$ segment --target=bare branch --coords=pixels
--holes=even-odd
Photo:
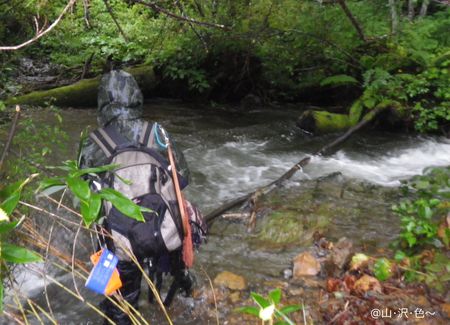
[[[419,15],[422,18],[426,16],[428,9],[428,5],[429,7],[430,0],[423,0]]]
[[[229,30],[231,29],[227,26],[221,24],[217,24],[208,22],[204,22],[198,21],[189,17],[186,17],[180,16],[171,12],[166,9],[159,6],[154,2],[147,2],[140,0],[133,0],[134,3],[142,4],[143,5],[150,8],[155,11],[161,13],[178,20],[188,22],[202,26],[211,27],[220,29],[225,30]]]
[[[58,17],[48,28],[44,30],[37,28],[37,34],[32,38],[25,42],[18,45],[12,46],[2,46],[0,47],[0,51],[8,51],[17,50],[29,45],[34,42],[48,33],[55,27],[56,27],[68,10],[74,5],[77,0],[70,0],[62,11]]]
[[[109,0],[103,0],[104,3],[108,11],[116,26],[124,40],[128,43],[129,42],[128,38],[124,32],[116,18],[112,8],[108,1]]]
[[[91,29],[92,27],[90,21],[90,5],[89,0],[83,0],[84,14],[84,18],[85,24],[88,29]]]
[[[356,30],[358,35],[361,40],[365,42],[367,40],[366,39],[361,26],[352,13],[348,7],[345,1],[346,0],[337,0],[338,4],[339,4],[346,15]]]
[[[393,35],[397,34],[398,26],[399,20],[398,22],[397,4],[396,0],[389,0],[389,5],[391,16],[391,32]]]

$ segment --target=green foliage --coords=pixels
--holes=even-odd
[[[424,282],[442,292],[450,280],[449,274],[450,268],[450,260],[445,253],[450,246],[450,231],[445,227],[440,227],[441,217],[446,217],[450,211],[450,167],[445,168],[430,168],[422,175],[405,182],[402,188],[404,193],[414,199],[404,200],[393,208],[394,212],[402,218],[400,240],[394,243],[398,249],[395,255],[396,261],[409,266],[402,268],[406,269],[405,276],[408,281],[415,281]],[[436,249],[440,253],[433,253]]]
[[[342,75],[337,75],[329,77],[326,78],[321,81],[320,85],[323,86],[339,86],[357,84],[358,82],[356,79],[351,76],[340,74]]]
[[[68,139],[67,133],[62,129],[62,119],[56,107],[50,105],[49,107],[41,110],[46,110],[50,114],[39,114],[39,111],[22,110],[18,125],[10,152],[5,164],[5,179],[9,182],[24,178],[31,174],[41,172],[44,166],[50,165],[56,154],[66,155],[68,147],[67,143]],[[9,124],[0,127],[0,132],[4,130],[5,138],[9,128]],[[44,116],[46,118],[44,121],[40,118]]]
[[[374,273],[377,279],[381,281],[384,281],[388,279],[392,276],[392,268],[391,264],[388,259],[384,258],[380,258],[375,262],[374,267]]]
[[[24,218],[16,221],[10,221],[12,215],[18,204],[23,188],[35,176],[32,176],[24,181],[18,182],[0,189],[0,271],[0,315],[3,310],[3,303],[4,287],[3,283],[4,279],[4,275],[8,273],[8,264],[15,264],[30,263],[42,261],[40,255],[23,247],[7,242],[7,239],[13,235],[13,230],[18,227]]]
[[[438,227],[435,221],[433,221],[433,215],[435,215],[437,206],[439,205],[440,201],[436,199],[419,199],[412,202],[406,200],[400,203],[400,205],[393,207],[394,212],[401,217],[401,224],[402,230],[399,237],[406,242],[408,249],[421,248],[428,245],[443,246],[437,238],[437,231]]]
[[[294,312],[301,310],[303,306],[297,305],[291,305],[280,308],[279,306],[282,297],[282,293],[280,289],[276,289],[268,293],[267,299],[259,294],[252,292],[251,296],[254,301],[259,307],[249,306],[243,307],[236,309],[236,311],[252,315],[262,320],[263,322],[268,321],[272,324],[275,319],[277,321],[273,324],[284,325],[295,325],[288,317],[288,315]]]
[[[81,214],[84,222],[88,227],[99,218],[101,207],[101,200],[104,199],[111,202],[113,206],[125,215],[141,222],[145,221],[142,212],[148,212],[152,210],[139,206],[119,192],[109,188],[104,188],[96,192],[90,188],[90,178],[98,178],[97,174],[112,171],[118,166],[112,165],[108,165],[94,168],[80,169],[76,161],[69,160],[63,163],[63,166],[53,167],[63,171],[67,174],[61,177],[47,178],[41,181],[38,191],[42,192],[44,196],[65,189],[69,189],[75,197],[79,200]]]

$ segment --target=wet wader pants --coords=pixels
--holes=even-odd
[[[142,274],[137,265],[132,261],[129,262],[125,261],[119,261],[117,265],[118,270],[122,284],[122,288],[120,289],[120,293],[125,300],[134,308],[138,311],[138,303],[140,292]],[[127,325],[132,323],[129,317],[109,300],[105,298],[100,305],[101,310],[114,322],[119,325]],[[106,318],[103,324],[111,324]],[[130,309],[130,313],[134,313]]]

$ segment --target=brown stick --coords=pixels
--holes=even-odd
[[[226,30],[230,30],[230,28],[226,26],[225,25],[212,23],[199,21],[193,19],[189,17],[185,17],[177,15],[171,12],[166,9],[159,6],[154,2],[147,2],[139,0],[133,0],[134,4],[135,3],[141,4],[150,8],[155,11],[166,15],[172,18],[182,21],[190,22],[199,25],[207,27],[211,27]]]
[[[339,4],[346,15],[356,30],[358,35],[361,40],[365,42],[367,40],[366,39],[361,26],[352,13],[348,7],[345,1],[346,0],[337,0],[338,4]]]
[[[225,212],[243,203],[252,198],[255,193],[259,192],[264,195],[269,193],[274,189],[278,187],[284,182],[292,177],[297,171],[301,169],[309,163],[311,159],[311,156],[307,156],[301,160],[280,177],[267,185],[259,188],[252,192],[225,203],[205,216],[206,221],[210,226],[214,220]],[[352,134],[358,131],[365,126],[377,116],[382,111],[389,107],[387,104],[380,106],[378,106],[364,116],[358,124],[349,129],[342,135],[329,144],[326,145],[312,155],[322,155],[329,154],[330,150],[345,142]]]
[[[5,159],[7,155],[13,139],[17,126],[18,121],[20,114],[20,106],[16,105],[15,115],[10,129],[7,141],[3,150],[2,157],[1,155],[0,162],[0,170],[1,170]]]
[[[129,42],[128,38],[124,32],[116,18],[112,8],[109,3],[108,0],[103,0],[104,3],[111,17],[120,33],[123,38],[127,43]]]
[[[74,5],[77,0],[70,0],[67,4],[66,6],[55,21],[46,29],[42,31],[37,28],[36,31],[37,31],[35,36],[27,41],[15,46],[0,46],[0,51],[6,51],[17,50],[24,47],[29,45],[45,35],[53,29],[60,22],[62,18],[70,8]]]

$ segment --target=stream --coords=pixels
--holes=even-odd
[[[278,192],[279,201],[304,199],[297,211],[311,219],[319,214],[328,220],[320,229],[329,238],[336,240],[344,236],[351,239],[357,246],[373,252],[386,246],[397,235],[399,220],[391,211],[391,207],[399,198],[397,188],[402,181],[421,173],[430,166],[450,166],[450,143],[448,139],[373,132],[357,133],[336,153],[328,157],[313,157],[312,161]],[[296,128],[295,121],[300,111],[292,109],[258,109],[244,112],[233,108],[209,107],[200,109],[176,102],[151,101],[145,105],[145,116],[148,120],[157,121],[167,129],[185,154],[191,171],[191,183],[187,190],[187,197],[198,205],[205,214],[227,200],[249,192],[274,180],[303,158],[334,139],[336,135],[309,137]],[[282,281],[284,269],[289,268],[293,257],[311,244],[300,241],[288,244],[267,245],[267,240],[258,240],[261,227],[259,219],[254,233],[248,235],[245,225],[238,222],[219,219],[212,228],[208,244],[201,247],[194,270],[198,288],[209,286],[204,271],[213,279],[219,272],[226,270],[245,276],[252,291],[257,291],[271,281]],[[49,285],[47,291],[56,318],[63,324],[101,324],[96,313],[55,286]],[[179,297],[168,311],[175,324],[215,324],[214,307],[206,305],[202,299],[185,298]],[[75,151],[80,132],[87,125],[96,126],[96,113],[94,109],[86,110],[67,109],[61,112],[65,129],[71,140],[71,150]],[[19,276],[21,290],[45,306],[44,280],[32,272],[24,271]],[[152,324],[164,324],[164,317],[145,301],[147,293],[143,290],[141,309]],[[72,234],[65,233],[55,239],[63,249],[69,250]],[[49,270],[52,274],[68,286],[73,286],[71,277],[57,270]],[[83,288],[80,281],[81,292],[95,305],[100,299]],[[221,319],[227,319],[234,307],[218,311]],[[46,114],[40,114],[33,117],[38,121],[46,122]],[[71,157],[56,156],[56,164]]]

